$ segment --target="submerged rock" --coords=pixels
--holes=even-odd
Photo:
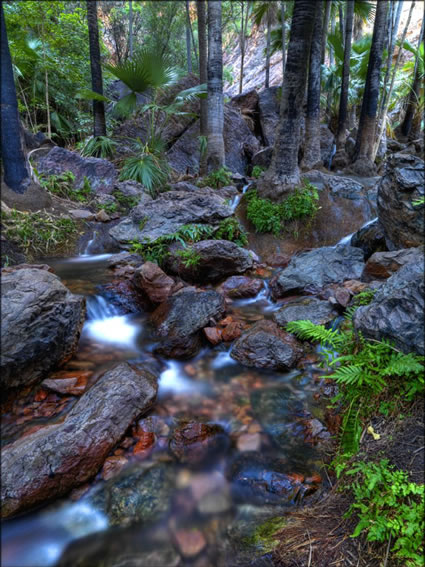
[[[290,302],[286,304],[273,314],[273,319],[279,326],[284,327],[288,322],[299,320],[308,320],[317,325],[323,325],[333,320],[338,314],[334,307],[327,301],[320,300],[313,297],[308,297],[306,298],[301,298]]]
[[[386,338],[394,342],[396,346],[405,352],[415,351],[420,354],[425,354],[424,343],[424,262],[423,258],[407,264],[401,268],[393,275],[379,288],[370,304],[357,309],[354,316],[354,324],[356,329],[361,331],[365,336],[379,340]]]
[[[179,461],[195,465],[204,464],[207,459],[220,453],[228,447],[229,443],[228,437],[223,428],[219,425],[205,423],[193,421],[188,421],[177,426],[173,433],[169,446],[172,453],[176,456]]]
[[[121,363],[105,373],[79,400],[62,423],[47,426],[5,447],[2,452],[1,470],[2,478],[1,495],[2,501],[1,516],[7,517],[63,495],[73,488],[83,483],[95,475],[102,465],[111,448],[119,441],[135,418],[152,407],[157,391],[157,385],[155,377],[147,372],[132,367],[126,363]]]
[[[2,352],[1,357],[1,384],[4,389],[14,388],[31,385],[42,379],[49,370],[70,358],[76,349],[85,314],[85,301],[83,297],[72,294],[61,282],[57,276],[44,269],[29,266],[22,269],[17,267],[2,274],[1,299],[2,320],[1,333]]]
[[[160,305],[152,314],[152,320],[157,327],[157,334],[161,341],[160,346],[156,349],[158,353],[174,358],[190,358],[198,352],[201,346],[201,336],[200,331],[212,321],[218,321],[225,313],[225,302],[224,297],[215,291],[198,292],[188,288],[179,292]]]
[[[230,356],[245,366],[260,368],[267,368],[277,370],[285,370],[293,367],[301,356],[302,350],[299,342],[291,335],[281,330],[274,322],[266,320],[261,320],[254,325],[247,331],[235,342],[230,354]]]
[[[296,293],[314,293],[332,283],[341,283],[345,280],[352,279],[359,279],[364,268],[363,253],[361,249],[343,245],[334,247],[324,247],[305,252],[293,257],[288,266],[277,275],[270,283],[270,287],[273,299]]]
[[[424,206],[416,206],[412,203],[424,195],[425,172],[423,160],[415,156],[397,153],[389,156],[386,165],[386,173],[382,178],[378,190],[378,218],[383,227],[387,246],[391,250],[416,246],[423,244],[425,220],[424,213]]]
[[[228,297],[236,299],[239,298],[255,297],[263,288],[264,284],[263,280],[256,278],[256,279],[245,276],[232,276],[225,281],[220,287],[220,291]]]
[[[147,203],[134,208],[130,215],[110,230],[110,235],[123,247],[130,247],[130,243],[134,240],[139,241],[154,241],[163,236],[174,233],[185,225],[195,223],[216,225],[223,219],[232,215],[232,209],[225,204],[225,200],[219,196],[202,193],[195,193],[184,191],[170,191]]]

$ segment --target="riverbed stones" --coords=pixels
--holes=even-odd
[[[176,232],[185,225],[192,224],[199,224],[218,225],[220,221],[232,215],[232,209],[225,203],[225,199],[215,195],[206,194],[202,192],[197,193],[184,191],[170,191],[160,195],[157,199],[136,207],[131,211],[130,215],[110,230],[110,234],[119,244],[123,248],[129,248],[133,240],[144,242],[148,241],[153,242],[162,237]]]
[[[272,321],[266,320],[261,320],[256,323],[235,342],[230,354],[230,356],[245,366],[260,368],[266,368],[276,370],[286,370],[293,367],[301,356],[302,350],[298,341],[291,335],[280,329],[277,324]]]
[[[2,517],[8,517],[63,495],[75,487],[85,482],[97,473],[109,452],[125,433],[131,423],[141,414],[151,408],[156,398],[157,388],[156,378],[145,370],[141,370],[126,363],[120,363],[105,373],[79,400],[62,423],[49,425],[5,447],[2,452],[1,467],[2,480],[1,493],[2,504],[1,513]]]
[[[228,444],[228,437],[225,431],[220,425],[204,423],[195,421],[181,422],[174,430],[169,446],[171,452],[180,462],[187,463],[191,465],[197,465],[205,463],[207,459],[213,457],[227,448]]]
[[[425,219],[424,214],[424,206],[413,205],[414,201],[424,196],[425,171],[423,160],[415,156],[398,153],[390,155],[386,163],[386,173],[382,178],[378,190],[378,218],[383,227],[387,246],[389,250],[418,246],[423,244]]]
[[[356,329],[362,332],[364,336],[379,340],[386,339],[393,341],[398,348],[407,353],[413,351],[421,354],[425,354],[424,343],[424,258],[408,263],[391,276],[377,291],[371,303],[356,310],[353,321]]]
[[[273,319],[279,326],[284,327],[291,321],[304,320],[308,320],[317,325],[324,325],[334,319],[338,314],[334,307],[327,301],[319,300],[318,298],[310,297],[302,298],[287,303],[276,312],[273,315]]]
[[[225,298],[214,290],[199,292],[191,288],[187,288],[170,297],[155,310],[152,315],[152,321],[157,328],[156,333],[161,342],[155,351],[171,358],[190,358],[198,352],[201,346],[201,336],[200,332],[204,327],[209,326],[212,321],[216,322],[221,319],[225,311]]]
[[[232,276],[225,281],[220,287],[220,291],[228,297],[234,299],[254,297],[263,289],[264,285],[263,280],[256,278],[256,279],[245,276]]]
[[[193,254],[197,259],[195,265],[188,265],[180,255],[182,249],[180,245],[173,245],[170,256],[166,261],[166,269],[188,281],[201,282],[215,282],[234,274],[240,274],[245,272],[254,266],[254,259],[253,254],[233,242],[226,240],[204,240],[190,246]]]
[[[157,304],[164,302],[170,295],[175,284],[174,280],[170,277],[155,263],[148,261],[135,271],[133,282],[136,287],[144,292],[148,296],[150,301]]]
[[[273,299],[297,293],[316,293],[328,285],[334,283],[341,283],[345,280],[352,279],[359,279],[364,267],[363,250],[349,246],[338,245],[334,247],[330,246],[319,248],[293,256],[288,266],[272,279],[270,286]]]
[[[1,330],[1,384],[4,389],[8,389],[31,385],[41,380],[50,369],[69,359],[76,349],[85,314],[85,301],[83,297],[72,294],[61,282],[57,276],[47,270],[30,267],[21,269],[17,268],[2,274],[1,298],[2,321]]]

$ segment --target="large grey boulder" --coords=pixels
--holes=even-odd
[[[276,323],[268,320],[261,320],[255,324],[236,341],[231,351],[230,356],[245,366],[259,368],[266,368],[276,370],[286,370],[294,366],[301,355],[302,350],[297,340],[290,334],[285,332],[278,327]]]
[[[425,171],[423,159],[410,155],[398,153],[389,156],[386,165],[386,173],[382,178],[378,190],[378,218],[383,228],[388,249],[393,250],[422,245],[424,240],[424,205],[420,206],[413,205],[414,201],[424,196]]]
[[[1,329],[1,384],[4,389],[8,389],[31,385],[43,379],[49,370],[70,358],[76,349],[85,314],[85,301],[83,297],[72,294],[61,282],[57,276],[47,270],[30,267],[21,269],[16,268],[3,270],[2,276],[1,297],[2,322]]]
[[[338,314],[333,305],[327,301],[321,300],[314,297],[303,297],[285,304],[277,311],[273,314],[273,318],[276,323],[282,327],[285,327],[289,322],[299,320],[308,320],[317,325],[323,325],[333,320]]]
[[[2,449],[1,470],[2,479],[1,494],[2,503],[1,516],[7,517],[65,494],[72,488],[85,482],[96,474],[109,452],[125,433],[132,422],[142,413],[151,408],[156,397],[157,387],[156,378],[144,370],[133,368],[127,363],[121,363],[105,373],[79,400],[62,423],[50,424]]]
[[[133,240],[142,241],[154,241],[161,237],[175,232],[185,225],[194,223],[209,224],[213,225],[218,224],[223,219],[232,215],[232,209],[225,204],[225,198],[203,192],[171,191],[163,194],[154,200],[134,208],[129,216],[110,230],[109,234],[124,248],[129,248]]]
[[[385,338],[394,341],[397,347],[404,352],[415,351],[420,354],[424,354],[424,260],[422,258],[407,264],[401,268],[393,275],[379,288],[370,304],[357,309],[354,316],[354,324],[356,329],[361,331],[365,336],[380,340]]]
[[[56,145],[48,154],[38,162],[37,167],[38,171],[47,175],[61,174],[70,170],[75,176],[75,188],[82,188],[84,181],[84,177],[87,177],[93,191],[108,194],[112,193],[118,173],[114,165],[107,160],[93,157],[86,158],[76,153]]]
[[[161,354],[174,358],[189,358],[198,353],[202,343],[201,330],[212,322],[216,322],[221,319],[225,312],[225,300],[223,296],[215,291],[211,290],[203,292],[198,292],[193,289],[185,289],[170,297],[153,312],[152,319],[157,328],[156,333],[161,342],[156,351]]]
[[[273,299],[296,293],[315,293],[329,284],[342,282],[349,279],[359,279],[364,267],[363,250],[349,246],[340,245],[333,247],[323,247],[304,252],[292,258],[288,266],[272,279],[270,286]]]
[[[183,260],[178,254],[181,250],[181,246],[173,246],[170,257],[166,261],[166,266],[169,271],[187,280],[201,282],[215,282],[231,275],[240,274],[253,267],[254,263],[253,257],[249,251],[244,249],[232,242],[225,240],[203,240],[191,246],[192,253],[197,256],[198,260],[195,266],[185,266]]]

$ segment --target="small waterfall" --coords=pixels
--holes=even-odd
[[[86,303],[87,307],[87,320],[102,320],[113,317],[119,314],[117,307],[110,303],[108,303],[104,297],[99,295],[87,297]]]
[[[334,143],[332,147],[331,154],[329,158],[329,161],[327,165],[327,167],[330,171],[331,167],[333,158],[336,152],[336,144]]]
[[[242,193],[235,196],[234,196],[229,204],[230,208],[234,212],[239,204],[243,196],[251,185],[251,183],[247,183],[244,187],[243,186]]]
[[[352,238],[355,233],[355,232],[352,233],[342,238],[335,246],[350,244]],[[377,219],[377,217],[374,218],[368,221],[357,230],[361,230],[365,228],[374,223]]]
[[[91,239],[89,239],[85,248],[81,255],[83,257],[89,256],[90,254],[90,249],[97,235],[97,231],[95,230]]]
[[[87,298],[87,319],[84,330],[89,337],[101,343],[111,343],[123,348],[136,349],[136,339],[140,329],[132,320],[129,315],[119,315],[118,308],[106,301],[104,297],[97,295]]]

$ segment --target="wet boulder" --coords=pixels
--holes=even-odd
[[[196,257],[196,261],[193,265],[185,263],[184,258],[180,256],[182,249],[181,245],[174,245],[171,249],[171,254],[166,260],[166,269],[186,280],[200,282],[214,282],[234,274],[241,274],[253,267],[254,263],[253,255],[248,251],[234,243],[226,240],[203,240],[191,246],[192,254]]]
[[[361,228],[356,232],[353,235],[350,242],[351,246],[362,249],[363,250],[365,261],[374,253],[377,252],[387,251],[387,246],[385,240],[384,231],[382,226],[377,218],[365,226]]]
[[[333,305],[327,301],[321,300],[314,297],[305,297],[287,303],[273,314],[273,319],[279,326],[284,327],[291,321],[304,320],[308,320],[317,325],[324,325],[334,319],[338,314]]]
[[[255,324],[236,341],[231,351],[230,356],[242,364],[246,366],[258,368],[266,368],[276,370],[286,370],[293,367],[301,356],[302,350],[300,344],[292,335],[281,330],[274,322],[267,320],[261,320]]]
[[[175,284],[174,280],[165,273],[157,264],[150,262],[145,262],[141,267],[136,270],[133,278],[133,282],[136,287],[146,293],[152,303],[161,303],[169,297]]]
[[[218,225],[220,221],[232,215],[232,209],[225,204],[225,200],[218,196],[207,194],[182,191],[171,191],[163,194],[156,199],[145,204],[135,207],[127,218],[112,228],[109,233],[123,248],[129,248],[133,240],[142,241],[154,241],[162,237],[176,232],[185,225],[197,223],[203,224]]]
[[[389,250],[418,246],[423,244],[423,238],[425,221],[424,212],[424,205],[419,206],[412,204],[417,200],[424,197],[425,177],[424,160],[411,155],[398,153],[390,155],[386,163],[386,171],[381,180],[378,190],[378,217],[384,231],[386,243]]]
[[[264,288],[264,284],[263,280],[256,278],[251,278],[247,276],[231,276],[220,286],[220,290],[224,295],[233,299],[254,297]]]
[[[82,188],[86,176],[93,191],[103,193],[111,193],[113,192],[118,173],[114,165],[107,160],[93,157],[86,158],[77,153],[58,146],[55,146],[44,158],[40,159],[37,165],[38,172],[48,175],[56,175],[71,171],[75,176],[75,188]]]
[[[424,251],[423,248],[409,248],[400,250],[381,252],[376,252],[370,257],[366,263],[362,277],[363,280],[368,281],[379,279],[386,279],[396,272],[403,266],[411,262],[418,262],[420,263],[424,255]]]
[[[212,322],[218,322],[225,313],[225,301],[223,296],[215,291],[198,292],[192,289],[184,289],[170,297],[155,310],[152,315],[152,320],[156,328],[156,333],[161,342],[156,351],[161,354],[174,358],[189,358],[194,356],[200,349],[202,342],[201,330]]]
[[[424,262],[423,257],[403,266],[394,274],[379,288],[370,304],[357,309],[354,316],[354,324],[356,329],[360,331],[367,337],[379,340],[389,339],[404,352],[415,351],[420,354],[424,354],[424,291],[425,287],[424,280]]]
[[[29,266],[22,269],[17,266],[10,270],[4,270],[2,275],[1,298],[2,323],[1,328],[1,384],[4,389],[8,389],[31,385],[44,378],[49,370],[69,359],[76,350],[85,315],[85,301],[83,297],[72,294],[61,282],[57,276],[47,270]]]
[[[122,362],[106,372],[78,401],[63,422],[45,426],[34,433],[26,436],[3,448],[1,464],[2,481],[1,492],[2,507],[1,511],[2,517],[7,517],[63,495],[73,488],[87,481],[97,473],[109,452],[125,433],[132,422],[141,414],[151,408],[156,398],[157,388],[156,377],[144,370],[140,370]]]
[[[195,421],[188,421],[178,425],[173,432],[169,445],[171,453],[181,462],[193,465],[205,464],[206,460],[215,456],[223,452],[229,446],[229,440],[225,431],[220,425],[204,423]]]
[[[341,283],[345,280],[352,279],[359,279],[364,268],[363,253],[361,249],[343,245],[332,247],[323,247],[304,252],[292,258],[288,266],[272,279],[270,287],[274,299],[297,293],[316,293],[331,283]]]

